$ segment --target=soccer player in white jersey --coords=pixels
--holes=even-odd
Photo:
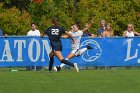
[[[90,28],[94,21],[92,19],[91,21],[85,29],[81,30],[79,30],[79,25],[77,24],[73,24],[75,25],[71,26],[71,31],[69,33],[71,34],[75,41],[75,43],[71,43],[71,49],[72,49],[70,53],[66,58],[66,60],[69,60],[75,56],[79,56],[83,53],[89,49],[91,49],[93,48],[88,45],[87,44],[86,48],[84,48],[80,49],[80,41],[84,32],[85,32]],[[60,69],[66,65],[62,63],[60,66],[54,66],[54,71],[57,71],[55,72],[62,70]],[[69,36],[62,36],[66,38]]]

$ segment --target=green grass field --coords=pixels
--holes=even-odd
[[[0,71],[0,93],[139,93],[140,91],[140,70],[138,69],[134,69],[130,70],[82,70],[78,73],[74,70],[68,70],[70,71],[65,70],[61,71],[62,72],[56,73],[54,72],[50,73],[47,71],[23,71],[11,72],[6,70]]]

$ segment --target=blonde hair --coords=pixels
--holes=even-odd
[[[105,30],[102,34],[103,37],[109,37],[114,36],[114,32],[112,30],[111,23],[109,23],[106,25],[106,29]],[[110,26],[110,30],[108,32],[107,27],[108,26]]]
[[[134,31],[135,31],[134,28],[133,24],[129,23],[128,26],[129,27],[131,27],[131,30]]]
[[[109,23],[106,25],[106,29],[107,31],[107,26],[110,26],[110,31],[112,31],[112,27],[111,23]]]

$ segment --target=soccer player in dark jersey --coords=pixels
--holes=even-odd
[[[74,42],[74,38],[71,36],[72,35],[68,33],[70,32],[65,31],[62,27],[58,26],[58,20],[54,19],[56,20],[52,20],[52,24],[54,24],[46,30],[42,35],[41,37],[43,37],[46,33],[48,35],[50,42],[51,48],[52,46],[52,51],[49,56],[50,57],[49,70],[50,72],[52,69],[52,67],[54,62],[54,58],[52,57],[56,56],[60,62],[70,66],[75,67],[75,68],[77,71],[78,73],[79,71],[79,69],[77,63],[72,63],[67,60],[64,59],[62,55],[62,44],[60,39],[62,34],[64,34],[64,33],[70,36],[73,42]]]

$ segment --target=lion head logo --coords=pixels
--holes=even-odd
[[[94,49],[88,50],[84,53],[83,53],[82,57],[85,61],[90,62],[92,62],[98,59],[98,57],[99,59],[102,53],[102,49],[101,49],[99,44],[94,40],[93,39],[90,39],[83,41],[80,46],[80,48],[87,46],[85,45],[89,45]]]

